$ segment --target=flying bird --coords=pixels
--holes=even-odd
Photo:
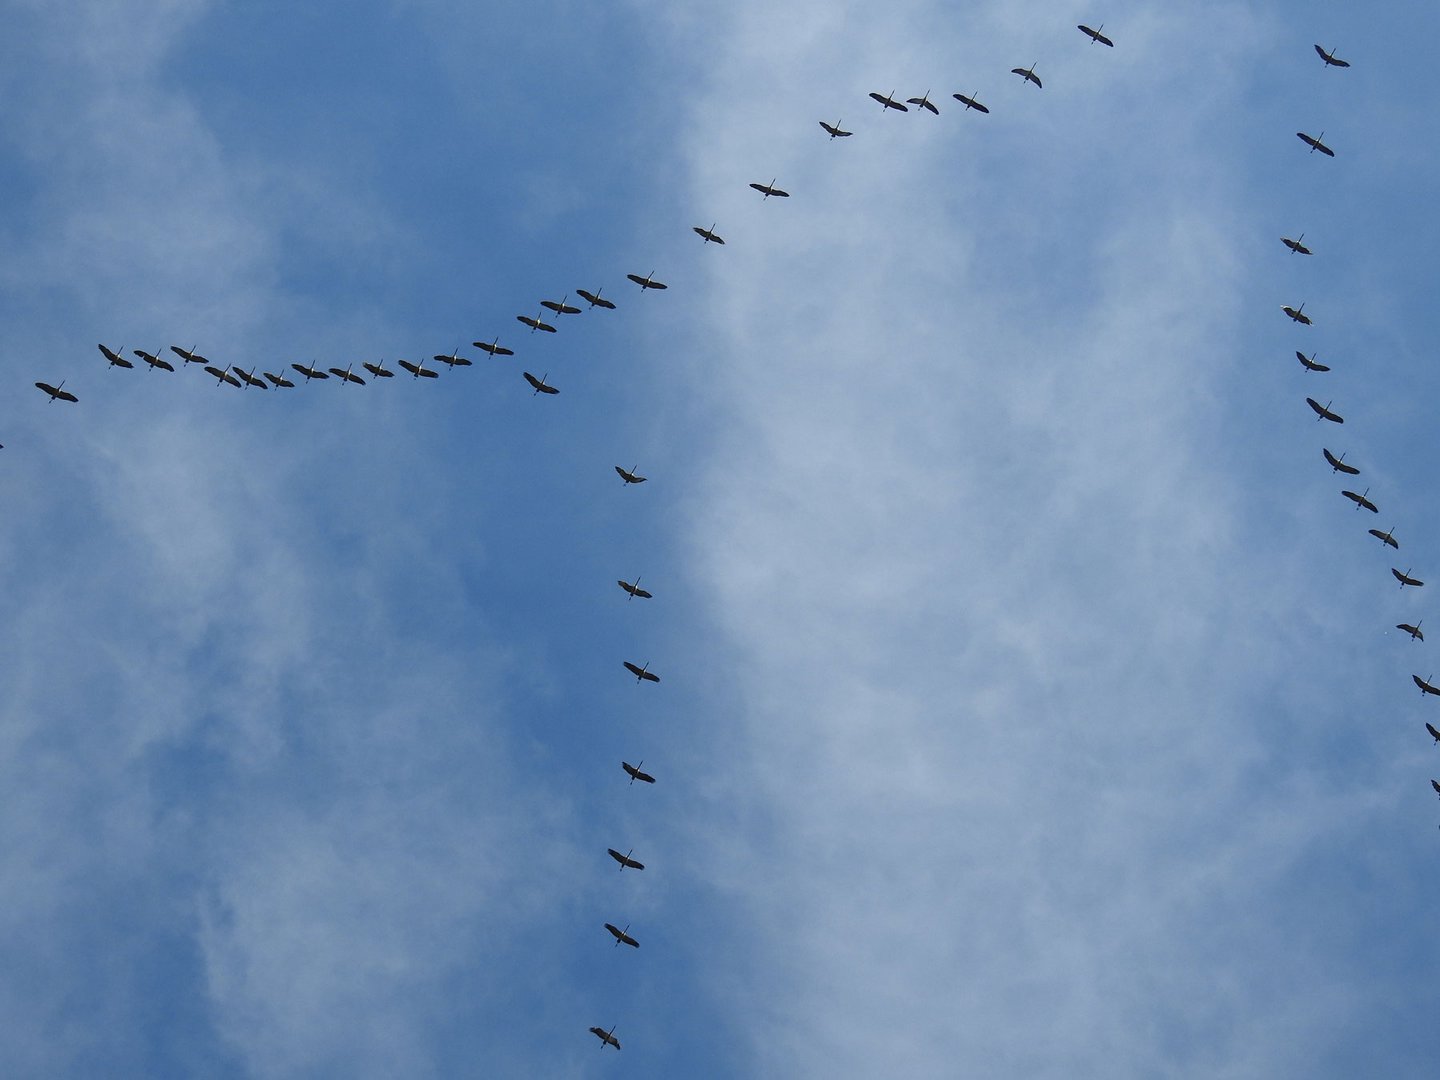
[[[909,98],[907,103],[915,105],[919,108],[930,111],[934,115],[938,115],[938,106],[928,101],[928,89],[925,94],[919,98]]]
[[[1304,354],[1297,350],[1295,354],[1297,358],[1308,371],[1327,372],[1331,370],[1329,366],[1323,365],[1314,361],[1314,351],[1308,359]]]
[[[557,332],[555,327],[545,323],[538,318],[533,318],[526,315],[516,315],[517,320],[530,327],[532,334],[537,330],[553,333]]]
[[[1100,32],[1103,28],[1103,22],[1097,30],[1084,25],[1079,25],[1076,27],[1090,38],[1092,44],[1099,43],[1113,48],[1113,41]]]
[[[1041,81],[1033,72],[1034,64],[1028,69],[1021,69],[1019,68],[1011,69],[1012,73],[1019,75],[1026,81],[1034,84],[1039,88],[1043,88]]]
[[[328,380],[329,376],[326,372],[317,368],[307,366],[297,363],[292,363],[292,368],[305,376],[308,383],[311,379],[324,380]]]
[[[639,667],[628,661],[624,661],[623,666],[637,677],[637,683],[643,681],[660,682],[660,676],[648,671],[648,663],[643,667]]]
[[[1304,255],[1313,255],[1312,251],[1302,243],[1304,234],[1302,233],[1298,239],[1291,239],[1287,237],[1282,237],[1282,243],[1293,253]]]
[[[185,350],[171,344],[170,348],[172,352],[179,356],[187,363],[197,363],[202,365],[206,365],[210,362],[204,357],[195,352],[193,348],[190,350]]]
[[[425,377],[433,379],[438,378],[439,372],[425,368],[423,358],[418,365],[402,359],[397,362],[401,367],[412,373],[413,378]]]
[[[1396,628],[1406,631],[1410,635],[1413,640],[1418,639],[1424,641],[1424,636],[1419,628],[1423,623],[1423,619],[1421,622],[1414,625],[1408,624],[1396,624]]]
[[[1329,407],[1332,402],[1328,402],[1325,406],[1321,407],[1315,399],[1307,397],[1306,402],[1317,414],[1318,419],[1329,420],[1338,424],[1344,424],[1344,419],[1340,415],[1331,411]]]
[[[622,873],[627,868],[641,870],[645,868],[643,864],[630,857],[633,853],[633,848],[626,855],[621,855],[616,849],[607,849],[610,856],[620,864]]]
[[[967,111],[973,109],[979,112],[988,114],[990,110],[973,97],[968,97],[962,94],[956,93],[951,96],[965,105]]]
[[[649,289],[660,290],[664,290],[668,288],[666,284],[653,280],[653,270],[652,274],[644,278],[634,274],[627,274],[627,278],[641,287],[642,292]]]
[[[644,599],[653,598],[653,594],[638,587],[640,579],[638,576],[635,583],[630,583],[623,580],[617,580],[617,584],[628,593],[631,599],[638,597]]]
[[[692,230],[697,234],[702,237],[705,243],[713,242],[724,247],[725,241],[714,232],[714,223],[708,230],[700,227],[692,227]]]
[[[776,178],[772,178],[771,184],[765,185],[753,182],[748,185],[753,189],[763,193],[763,197],[766,198],[773,196],[779,198],[789,198],[789,193],[774,186]]]
[[[1344,462],[1344,454],[1337,458],[1326,448],[1322,448],[1325,459],[1332,467],[1332,473],[1337,471],[1349,475],[1358,475],[1361,471],[1357,468]]]
[[[598,290],[593,293],[583,289],[577,289],[577,294],[587,301],[592,309],[597,306],[607,309],[614,310],[616,306],[614,303],[607,299],[602,298],[600,294],[603,290]]]
[[[124,358],[116,352],[111,350],[102,344],[97,344],[99,349],[108,361],[109,366],[117,366],[129,369],[134,367],[132,362]],[[120,352],[123,353],[123,346]]]
[[[498,344],[498,336],[492,343],[486,343],[477,341],[472,343],[475,347],[479,348],[492,356],[510,356],[514,355],[514,351]]]
[[[1356,509],[1364,508],[1376,513],[1378,513],[1378,509],[1372,501],[1368,500],[1368,487],[1365,492],[1358,494],[1348,490],[1342,490],[1342,495],[1356,504]]]
[[[240,377],[245,383],[247,388],[250,386],[256,386],[262,389],[269,389],[268,385],[263,378],[255,376],[256,365],[252,365],[252,369],[248,373],[238,367],[231,367],[232,372]]]
[[[365,379],[356,374],[352,373],[351,369],[353,366],[353,362],[344,369],[340,369],[337,367],[330,367],[329,372],[334,375],[342,381],[342,385],[347,382],[354,383],[361,385],[366,385]]]
[[[472,360],[458,356],[458,347],[451,355],[437,354],[433,355],[432,359],[437,363],[442,362],[451,368],[458,366],[472,366]]]
[[[566,294],[560,302],[545,300],[541,300],[541,306],[546,308],[558,314],[581,314],[581,309],[572,305],[568,305],[568,294]]]
[[[367,362],[363,363],[363,367],[373,376],[379,378],[393,378],[395,373],[384,367],[383,358],[378,365]]]
[[[1412,675],[1412,679],[1422,692],[1422,695],[1435,695],[1440,696],[1440,688],[1438,688],[1426,680],[1422,680],[1418,675]]]
[[[625,485],[644,483],[648,478],[635,474],[633,467],[631,471],[627,471],[617,465],[614,470],[620,475]]]
[[[850,137],[854,132],[842,130],[839,126],[840,121],[837,120],[836,125],[831,125],[824,121],[819,121],[820,126],[828,132],[831,139],[837,138]]]
[[[613,1045],[617,1050],[621,1049],[620,1042],[613,1035],[614,1027],[608,1032],[597,1026],[592,1026],[589,1030],[601,1039],[602,1049],[606,1045]]]
[[[1391,530],[1383,533],[1378,530],[1373,528],[1368,530],[1369,534],[1380,540],[1386,545],[1398,550],[1399,544],[1393,537],[1393,525]]]
[[[1417,587],[1423,586],[1424,582],[1409,576],[1410,568],[1403,574],[1396,569],[1392,567],[1392,575],[1400,582],[1402,590],[1407,585]]]
[[[885,108],[905,112],[909,111],[906,105],[893,100],[894,90],[887,96],[882,96],[875,92],[870,92],[869,96]]]
[[[626,944],[635,948],[639,948],[639,942],[628,934],[628,923],[624,931],[607,922],[604,925],[606,930],[610,932],[615,939],[615,945],[622,943]]]
[[[646,783],[655,784],[655,778],[649,774],[642,771],[639,766],[643,764],[643,758],[639,765],[632,766],[627,762],[622,761],[622,767],[627,774],[631,777],[630,786],[637,780]]]
[[[217,378],[217,386],[223,382],[237,388],[241,388],[242,384],[235,376],[230,373],[230,367],[228,364],[223,370],[212,365],[207,365],[204,369],[206,373],[213,375]]]
[[[1334,151],[1322,142],[1324,132],[1322,131],[1319,137],[1313,137],[1303,132],[1297,132],[1296,135],[1303,141],[1311,147],[1310,153],[1318,150],[1323,154],[1330,157],[1335,157]]]
[[[1440,745],[1440,730],[1437,730],[1433,725],[1428,722],[1425,725],[1427,731],[1436,743]]]
[[[146,352],[143,350],[136,349],[131,351],[146,362],[150,370],[157,368],[173,372],[175,370],[172,364],[154,354]]]
[[[263,372],[264,376],[278,388],[293,388],[295,384],[283,375],[283,368],[281,374],[272,373],[267,371]]]
[[[1294,321],[1303,325],[1312,325],[1313,321],[1310,317],[1303,314],[1304,303],[1302,303],[1299,308],[1293,308],[1287,305],[1282,305],[1282,309],[1286,315]]]
[[[559,393],[558,389],[545,383],[546,376],[542,376],[538,381],[530,372],[522,372],[523,375],[528,384],[532,386],[535,394],[542,393],[549,395],[555,395]]]
[[[1327,67],[1349,68],[1349,62],[1335,57],[1333,49],[1328,52],[1322,48],[1318,43],[1314,45],[1315,50]]]
[[[58,388],[47,383],[36,381],[34,385],[49,395],[50,403],[58,400],[75,403],[79,400],[73,393],[63,390],[64,379]]]

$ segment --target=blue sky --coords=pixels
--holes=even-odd
[[[0,1008],[4,1075],[551,1076],[1424,1076],[1433,1070],[1436,860],[1437,709],[1410,682],[1440,665],[1391,626],[1427,617],[1430,589],[1399,590],[1389,567],[1437,577],[1433,411],[1435,91],[1423,49],[1440,17],[1429,6],[1078,3],[613,5],[407,3],[334,5],[75,2],[7,4],[0,48],[0,486],[5,619],[0,667]],[[107,370],[96,347],[192,347],[223,365],[358,364],[462,351],[475,365],[429,379],[240,392],[199,373]],[[514,321],[578,287],[603,289],[620,307],[565,317],[553,338]],[[940,116],[882,113],[866,94],[930,90]],[[32,382],[64,380],[80,403],[50,405]],[[1328,473],[1322,446],[1363,467],[1353,483]],[[656,598],[628,603],[613,581],[640,574]],[[1293,132],[1323,130],[1336,158],[1308,154]],[[1345,426],[1316,423],[1305,396],[1333,402]],[[518,355],[490,360],[468,343],[498,335]],[[604,922],[630,926],[642,948],[612,949]],[[622,757],[657,774],[654,788],[626,785]],[[664,681],[636,686],[621,661],[649,662]],[[547,374],[560,396],[532,396],[520,371]],[[633,849],[646,871],[617,873],[610,848]],[[773,178],[794,197],[764,201],[746,185]],[[1115,49],[1088,45],[1078,23],[1104,24]],[[654,272],[670,289],[642,294],[624,276]],[[1315,256],[1291,256],[1278,238],[1303,232]],[[1313,327],[1291,325],[1279,306],[1305,302]],[[976,93],[992,114],[962,113],[953,93]],[[1374,519],[1339,496],[1369,487]],[[585,1032],[615,1024],[619,1056]],[[1365,529],[1396,527],[1394,558]],[[1316,40],[1355,65],[1324,69]],[[1042,90],[1008,73],[1034,61]],[[1304,373],[1296,348],[1334,368]],[[651,477],[624,488],[616,463]],[[856,132],[830,142],[818,119]]]

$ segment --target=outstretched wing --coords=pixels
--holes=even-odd
[[[1333,469],[1349,475],[1358,475],[1361,470],[1338,459],[1326,448],[1322,448],[1323,455]]]
[[[1425,725],[1427,731],[1437,743],[1440,743],[1440,730],[1437,730],[1433,725],[1428,722]]]

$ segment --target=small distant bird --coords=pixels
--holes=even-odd
[[[559,392],[557,388],[546,384],[545,380],[546,376],[542,376],[538,381],[530,372],[522,372],[523,375],[528,384],[532,386],[535,394],[544,393],[548,395],[557,395]]]
[[[626,762],[622,761],[622,768],[631,778],[630,787],[637,780],[646,783],[654,784],[656,779],[652,776],[640,770],[640,765],[643,765],[643,760],[637,765],[633,766]]]
[[[241,388],[241,383],[234,375],[230,374],[230,367],[228,364],[223,370],[212,365],[207,365],[204,369],[206,373],[213,375],[217,378],[217,386],[224,382],[236,388]]]
[[[1399,546],[1397,541],[1393,537],[1393,527],[1388,531],[1383,533],[1378,530],[1373,528],[1368,530],[1369,534],[1380,540],[1386,545],[1398,550]]]
[[[293,388],[295,384],[283,375],[283,367],[282,372],[278,374],[267,371],[263,372],[264,376],[277,388]]]
[[[447,355],[443,354],[436,354],[432,356],[433,360],[438,363],[442,362],[451,368],[458,366],[472,366],[472,361],[467,358],[458,357],[458,348],[451,354]]]
[[[601,1028],[593,1025],[589,1030],[598,1037],[600,1038],[603,1050],[605,1045],[613,1045],[617,1050],[621,1049],[620,1042],[613,1036],[614,1026],[607,1032]]]
[[[1303,325],[1312,325],[1313,321],[1310,317],[1303,314],[1304,303],[1302,303],[1299,308],[1293,308],[1287,305],[1282,305],[1282,311],[1294,321]]]
[[[1331,411],[1329,406],[1334,402],[1328,402],[1322,408],[1315,399],[1307,397],[1306,402],[1317,414],[1318,419],[1323,420],[1329,420],[1338,424],[1343,424],[1344,420],[1342,416]]]
[[[1412,679],[1422,692],[1422,695],[1435,695],[1440,696],[1440,688],[1436,687],[1427,680],[1423,680],[1417,675],[1412,675]]]
[[[423,377],[433,379],[438,378],[439,372],[425,368],[423,358],[418,365],[402,359],[398,361],[400,366],[411,373],[413,378]]]
[[[703,242],[708,243],[713,242],[724,247],[725,241],[714,232],[714,223],[710,228],[706,229],[699,227],[691,227],[695,233],[703,238]]]
[[[879,95],[878,92],[870,92],[869,97],[879,103],[885,108],[905,112],[909,111],[906,105],[895,101],[893,98],[894,91],[892,90],[891,94],[886,96]]]
[[[172,372],[175,370],[172,364],[154,354],[146,352],[143,350],[136,349],[131,351],[146,362],[150,370],[158,368]]]
[[[617,579],[617,583],[622,589],[628,593],[631,599],[638,597],[644,599],[653,598],[653,594],[639,587],[640,578],[637,576],[636,583],[631,583],[627,582],[622,579]]]
[[[1409,576],[1410,568],[1403,574],[1396,569],[1392,567],[1392,574],[1400,583],[1402,589],[1406,586],[1420,587],[1424,585],[1424,582]]]
[[[354,364],[350,364],[344,370],[334,366],[329,369],[330,373],[342,380],[342,385],[347,382],[354,383],[361,385],[366,385],[365,379],[356,374],[352,373],[351,369]]]
[[[232,372],[240,377],[244,382],[247,388],[250,386],[256,386],[262,389],[269,389],[268,385],[263,378],[257,377],[254,373],[257,366],[253,365],[249,373],[238,367],[231,367]]]
[[[558,314],[580,314],[582,310],[572,305],[568,305],[568,294],[566,294],[560,302],[545,300],[541,300],[541,306],[546,308]]]
[[[107,360],[110,366],[116,366],[129,369],[133,368],[133,363],[117,353],[111,350],[101,343],[97,346]],[[120,352],[123,353],[123,346]]]
[[[626,855],[621,855],[616,849],[607,849],[611,857],[620,863],[621,871],[627,868],[641,870],[645,868],[643,864],[630,857],[633,853],[633,848]]]
[[[367,362],[363,363],[363,367],[374,377],[381,378],[393,378],[395,373],[384,367],[383,358],[378,365]]]
[[[828,132],[831,139],[850,137],[854,132],[842,130],[839,126],[840,122],[838,119],[835,125],[831,125],[824,121],[819,121],[820,126]]]
[[[1326,448],[1322,448],[1324,456],[1327,461],[1332,467],[1332,473],[1337,471],[1349,475],[1357,475],[1360,473],[1359,469],[1344,462],[1344,454],[1337,458]]]
[[[209,363],[208,359],[195,352],[193,348],[190,350],[185,350],[171,344],[170,348],[172,352],[179,356],[187,363],[194,363],[205,365]]]
[[[967,111],[973,109],[979,112],[988,114],[990,110],[973,97],[968,97],[962,94],[956,93],[951,95],[965,105]]]
[[[915,105],[919,108],[930,111],[934,115],[938,115],[938,106],[928,101],[928,89],[925,94],[919,98],[909,98],[907,103]]]
[[[1413,625],[1409,624],[1397,624],[1396,628],[1406,631],[1410,635],[1413,640],[1418,639],[1424,641],[1424,636],[1419,627],[1424,624],[1422,619],[1421,622]]]
[[[1356,504],[1356,510],[1363,508],[1378,514],[1378,510],[1374,503],[1367,498],[1368,492],[1368,488],[1362,493],[1358,494],[1348,490],[1343,490],[1342,495]]]
[[[1335,57],[1333,49],[1328,52],[1322,48],[1318,43],[1314,45],[1315,50],[1327,67],[1349,68],[1349,62]]]
[[[1293,239],[1282,237],[1282,243],[1294,253],[1305,255],[1312,255],[1313,253],[1309,248],[1302,243],[1304,234],[1302,233],[1299,238]]]
[[[50,403],[59,400],[74,403],[78,402],[78,398],[73,393],[62,390],[66,381],[62,380],[60,386],[56,387],[46,383],[37,381],[34,385],[49,395]]]
[[[1079,25],[1076,27],[1090,38],[1092,44],[1099,43],[1113,48],[1113,41],[1100,32],[1103,28],[1103,22],[1097,30],[1084,25]]]
[[[643,667],[639,667],[628,661],[624,661],[623,666],[637,677],[637,683],[643,681],[660,682],[660,677],[652,672],[648,671],[648,663]]]
[[[617,465],[614,469],[620,476],[626,485],[644,483],[648,478],[635,474],[633,467],[631,471],[627,471]]]
[[[614,310],[616,306],[614,303],[607,299],[602,298],[600,294],[603,290],[598,290],[593,293],[583,289],[577,289],[577,294],[587,301],[593,309],[596,306],[607,309]]]
[[[1308,371],[1323,372],[1327,372],[1331,370],[1329,366],[1323,365],[1314,361],[1314,352],[1308,359],[1304,354],[1297,350],[1295,354],[1297,358]]]
[[[492,356],[510,356],[514,355],[514,351],[498,344],[498,335],[494,342],[490,343],[481,342],[477,341],[472,343],[475,347],[479,348]]]
[[[786,191],[775,187],[775,178],[768,185],[764,185],[753,182],[748,185],[753,189],[763,193],[764,199],[773,196],[779,198],[788,198],[790,194]]]
[[[544,322],[537,318],[533,318],[526,315],[516,315],[517,320],[530,327],[532,334],[537,330],[553,333],[557,332],[555,327]]]
[[[665,284],[654,280],[652,271],[651,275],[642,278],[634,274],[627,274],[627,278],[641,287],[642,292],[649,289],[660,290],[664,290],[669,287]]]
[[[628,923],[624,931],[607,922],[603,925],[612,935],[615,939],[615,945],[622,943],[626,944],[635,948],[639,947],[639,942],[628,934]]]
[[[1318,150],[1323,154],[1330,157],[1335,157],[1334,151],[1322,142],[1324,132],[1322,131],[1319,137],[1313,137],[1303,132],[1297,132],[1296,135],[1311,147],[1311,153]]]
[[[1019,68],[1011,69],[1012,73],[1019,75],[1026,81],[1034,84],[1039,88],[1043,88],[1041,80],[1033,73],[1034,66],[1033,62],[1029,69],[1023,69]]]
[[[310,367],[297,363],[292,363],[292,368],[306,377],[307,382],[312,379],[321,380],[328,380],[329,375],[324,371],[314,367]]]

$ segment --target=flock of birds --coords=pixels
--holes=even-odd
[[[297,384],[292,372],[306,383],[335,379],[341,384],[366,385],[367,380],[350,364],[325,368],[297,362],[274,371],[218,365],[196,351],[171,344],[170,351],[184,367],[197,366],[221,384],[240,389],[294,389]],[[515,318],[533,333],[556,334],[559,319],[582,314],[581,308],[570,303],[568,293],[559,300],[543,299],[535,315],[519,314]],[[451,370],[473,364],[456,349],[450,354],[433,354],[430,361],[397,360],[398,366],[415,378],[436,379],[441,365]],[[928,93],[898,101],[894,93],[868,95],[886,111],[908,112],[911,108],[938,116],[940,110]],[[602,923],[615,945],[638,949],[641,942],[630,933],[631,924]],[[61,382],[57,385],[38,380],[34,385],[54,402],[77,403],[78,397]],[[176,367],[158,351],[133,350],[132,355],[153,370],[175,372]],[[629,784],[654,785],[657,777],[643,770],[643,759],[636,764],[620,761]],[[614,310],[618,306],[600,290],[576,289],[575,293],[593,309]],[[561,391],[548,381],[548,371],[538,377],[524,370],[521,375],[534,394],[556,395]],[[645,865],[634,857],[634,850],[606,849],[622,871],[644,871]],[[489,341],[473,341],[474,347],[493,358],[514,356],[515,352],[496,337]],[[1307,396],[1306,401],[1319,420],[1343,425],[1344,419],[1332,407]],[[625,660],[622,667],[640,683],[660,683],[660,676],[644,665]],[[99,350],[110,368],[130,369],[136,365],[119,350],[100,344]],[[1361,470],[1327,448],[1322,448],[1324,458],[1334,471],[1353,477]],[[652,273],[625,275],[643,293],[668,289]],[[748,185],[765,199],[790,197],[777,183],[778,177],[767,183],[752,182]],[[1359,509],[1379,513],[1366,488],[1359,493],[1346,489],[1340,493]],[[597,1025],[589,1028],[603,1047],[621,1048],[614,1024],[608,1028]],[[975,93],[951,95],[966,110],[988,115],[990,110]],[[636,579],[616,581],[629,600],[654,598]],[[1295,133],[1314,152],[1334,158],[1335,152],[1323,142],[1324,131],[1317,136]],[[710,227],[691,227],[705,245],[725,246],[714,222]],[[1100,27],[1077,26],[1092,44],[1115,47]],[[385,380],[397,374],[380,362],[360,365],[372,379]],[[1044,88],[1034,65],[1010,70],[1027,84]],[[1350,64],[1317,44],[1314,48],[1326,67],[1347,68]],[[614,468],[625,486],[645,484],[647,477],[618,465]],[[1282,243],[1293,253],[1310,257],[1303,233],[1297,238],[1282,237]],[[1302,304],[1298,307],[1283,306],[1284,313],[1298,325],[1313,325]],[[1327,372],[1330,368],[1298,350],[1294,353],[1307,372]],[[1440,696],[1440,685],[1418,675],[1411,676],[1423,695]],[[1402,588],[1424,586],[1424,582],[1392,566],[1391,572]],[[855,133],[823,120],[818,122],[831,140],[850,137]],[[1387,547],[1399,550],[1393,527],[1383,532],[1373,528],[1368,532]],[[1424,640],[1420,622],[1396,624],[1414,640]],[[1440,745],[1440,729],[1426,722],[1428,734]],[[1440,780],[1431,779],[1432,786],[1440,794]]]
[[[1328,447],[1322,447],[1323,458],[1335,473],[1351,476],[1361,475],[1361,469],[1345,461],[1346,454],[1335,455]],[[1314,397],[1306,397],[1306,403],[1316,415],[1317,422],[1344,423],[1344,417],[1333,410],[1333,399],[1322,405]],[[1369,487],[1360,492],[1342,488],[1341,495],[1355,505],[1356,509],[1379,515],[1379,507],[1369,497]],[[1402,570],[1392,565],[1390,572],[1403,591],[1406,587],[1421,588],[1426,582],[1413,576],[1411,567]],[[1323,143],[1323,131],[1316,137],[1302,131],[1295,134],[1314,151],[1333,158],[1336,151]],[[1306,372],[1322,373],[1330,371],[1330,367],[1317,361],[1315,349],[1309,356],[1296,349],[1295,356]],[[1313,326],[1313,319],[1304,312],[1305,303],[1298,306],[1282,305],[1283,313],[1298,326]],[[1293,254],[1313,257],[1313,250],[1304,244],[1304,232],[1296,238],[1281,236],[1281,243]],[[1349,62],[1337,57],[1334,49],[1328,50],[1317,44],[1313,47],[1327,68],[1349,68]],[[1400,547],[1392,525],[1387,531],[1369,527],[1368,533],[1388,548],[1398,551]],[[1440,696],[1440,686],[1432,681],[1433,676],[1422,677],[1412,673],[1412,680],[1423,696]],[[1412,641],[1423,641],[1422,619],[1413,623],[1403,622],[1394,627],[1406,633]],[[1425,722],[1426,731],[1436,744],[1440,746],[1440,729],[1430,722]],[[1430,782],[1435,793],[1440,796],[1440,780],[1431,777]]]

